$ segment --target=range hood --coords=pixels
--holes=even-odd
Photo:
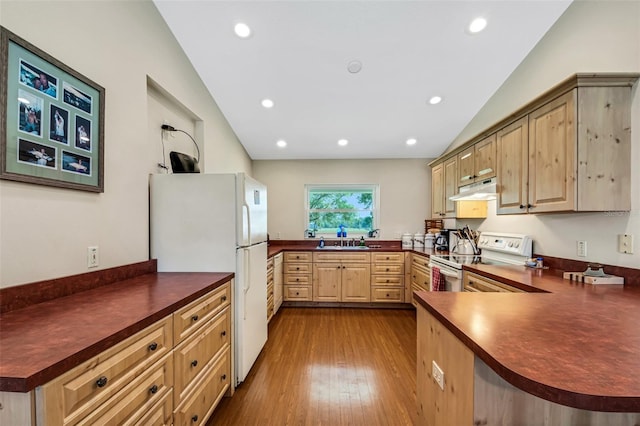
[[[488,179],[481,182],[478,182],[465,186],[459,188],[459,193],[449,198],[452,201],[475,200],[475,201],[492,200],[496,199],[497,195],[497,192],[496,177]]]

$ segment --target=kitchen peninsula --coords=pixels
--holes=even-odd
[[[426,424],[441,424],[442,419],[455,419],[462,424],[518,424],[525,420],[537,424],[600,424],[617,425],[636,424],[640,419],[640,367],[637,360],[640,352],[640,336],[637,332],[637,325],[640,320],[640,288],[620,285],[590,285],[570,282],[553,270],[538,271],[518,266],[465,265],[468,271],[536,293],[437,293],[417,292],[414,296],[418,304],[418,374],[417,391],[419,415]],[[435,379],[433,362],[444,372],[444,390],[440,389]]]

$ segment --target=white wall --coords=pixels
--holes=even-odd
[[[161,161],[160,134],[150,135],[149,122],[161,123],[164,117],[148,117],[148,111],[158,111],[156,107],[148,108],[147,80],[152,79],[201,121],[204,157],[207,172],[251,171],[251,161],[152,3],[148,1],[14,1],[0,0],[0,24],[106,88],[105,141],[105,193],[98,194],[4,181],[0,181],[0,287],[87,272],[87,246],[97,245],[100,249],[100,269],[148,260],[148,174],[158,172],[157,163]]]
[[[328,184],[332,183],[355,184],[378,184],[380,188],[380,210],[379,224],[381,239],[399,239],[403,232],[424,232],[424,222],[430,211],[430,197],[431,173],[427,164],[431,159],[412,159],[410,160],[328,160],[254,161],[253,168],[255,178],[267,185],[269,217],[268,230],[271,238],[276,239],[279,233],[281,239],[302,239],[305,228],[305,184]]]
[[[453,143],[451,148],[459,145],[566,78],[577,72],[640,72],[640,1],[586,1],[576,0]],[[632,212],[615,214],[597,213],[495,216],[495,202],[490,204],[490,217],[480,225],[480,229],[529,233],[534,237],[536,252],[556,257],[585,260],[630,267],[640,268],[640,166],[640,84],[635,84],[632,108]],[[631,255],[617,253],[617,235],[623,233],[635,234],[635,253]],[[576,253],[576,240],[586,240],[588,244],[587,258],[577,258]]]

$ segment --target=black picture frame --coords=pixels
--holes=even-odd
[[[104,192],[104,119],[105,89],[101,86],[0,25],[0,179],[101,193]]]

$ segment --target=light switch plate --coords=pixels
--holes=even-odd
[[[432,375],[435,381],[444,392],[444,373],[443,371],[438,365],[435,361],[432,361]]]
[[[98,246],[91,246],[87,248],[87,264],[88,268],[93,268],[99,266],[99,257]]]
[[[618,251],[621,253],[629,254],[633,254],[633,235],[631,234],[619,234],[618,237]]]
[[[583,240],[581,241],[577,241],[577,256],[580,257],[586,257],[587,255],[587,242]]]

